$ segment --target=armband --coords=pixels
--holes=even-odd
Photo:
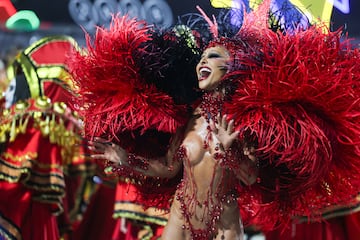
[[[128,156],[127,162],[130,167],[134,168],[138,168],[144,170],[148,170],[149,166],[149,162],[144,159],[135,155],[136,154],[129,153]]]

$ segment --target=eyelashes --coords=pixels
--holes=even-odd
[[[223,57],[219,54],[215,53],[211,53],[206,57],[211,58],[218,58]]]
[[[202,55],[201,58],[225,58],[227,57],[220,54],[221,53],[210,52],[210,53]]]

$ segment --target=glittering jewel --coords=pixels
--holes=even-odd
[[[207,127],[208,133],[204,140],[204,149],[206,149],[209,147],[209,143],[211,140],[211,128],[209,124],[210,123],[210,119],[215,123],[217,123],[217,115],[222,112],[221,111],[222,106],[224,101],[224,97],[218,92],[207,92],[203,94],[202,100],[200,104],[201,115],[204,117],[208,124]]]
[[[200,102],[201,115],[209,122],[211,118],[216,124],[217,121],[216,117],[220,112],[221,114],[221,109],[224,101],[224,97],[220,94],[216,92],[206,92],[203,96],[201,104]]]

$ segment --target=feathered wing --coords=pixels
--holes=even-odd
[[[339,32],[327,32],[319,27],[311,27],[307,30],[285,35],[266,30],[261,35],[268,38],[257,52],[258,65],[252,63],[249,71],[232,72],[232,78],[242,77],[231,101],[225,104],[225,111],[230,118],[234,118],[241,133],[241,140],[256,144],[260,171],[259,182],[247,189],[240,189],[242,196],[239,201],[250,210],[258,209],[256,216],[260,223],[285,223],[293,216],[307,216],[313,218],[321,217],[321,209],[338,204],[351,204],[360,190],[359,172],[360,168],[360,91],[359,87],[360,71],[360,54],[358,49],[352,49],[348,41],[342,41]]]
[[[161,68],[149,56],[159,54],[165,49],[151,47],[152,43],[154,30],[143,21],[115,16],[109,29],[98,28],[93,43],[87,35],[87,49],[86,53],[76,52],[70,60],[71,70],[78,87],[79,103],[82,108],[81,112],[85,122],[85,132],[88,137],[101,136],[113,141],[117,141],[129,150],[145,156],[152,151],[158,151],[157,148],[166,146],[169,139],[169,134],[175,133],[176,129],[186,123],[188,114],[186,104],[176,104],[172,96],[159,89],[154,80],[149,78],[146,71],[153,66],[153,71],[158,71],[161,76]],[[147,61],[143,59],[149,59],[153,61]],[[154,137],[159,139],[154,141]],[[159,152],[154,155],[162,154]]]
[[[127,16],[114,16],[110,29],[98,28],[94,40],[87,36],[87,45],[83,52],[76,51],[69,60],[70,69],[77,87],[79,111],[84,120],[86,138],[91,138],[99,136],[118,143],[130,153],[150,159],[166,155],[172,135],[186,124],[190,115],[189,106],[199,97],[195,87],[197,83],[195,68],[198,52],[191,39],[191,32],[185,28],[160,30],[146,24],[146,22],[128,18]],[[182,173],[173,179],[163,179],[146,177],[130,169],[116,169],[116,174],[127,181],[134,182],[139,191],[138,202],[144,206],[157,206],[161,208],[167,208]],[[147,162],[137,159],[131,163],[140,167],[146,167]]]

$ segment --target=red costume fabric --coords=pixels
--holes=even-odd
[[[276,229],[272,231],[266,232],[266,240],[300,240],[305,239],[328,240],[357,240],[360,233],[360,225],[359,212],[351,214],[332,218],[320,222],[300,223],[293,223],[289,228],[283,229]]]
[[[309,239],[332,240],[353,240],[357,239],[360,233],[360,204],[358,203],[352,206],[336,206],[328,209],[322,213],[322,221],[311,222],[306,219],[306,217],[298,218],[294,218],[292,223],[286,228],[277,228],[266,232],[266,239],[273,240],[288,240]]]
[[[81,125],[75,111],[71,108],[72,84],[65,62],[66,56],[75,45],[74,39],[66,36],[56,36],[41,39],[19,53],[11,66],[9,79],[17,78],[21,75],[25,77],[27,87],[29,94],[15,102],[9,109],[3,109],[1,119],[0,192],[1,197],[0,212],[0,236],[9,239],[58,239],[71,229],[72,223],[81,212],[79,199],[83,181],[89,170],[83,155],[83,150],[79,147],[82,140],[81,135]],[[15,91],[15,95],[20,93]]]
[[[156,206],[144,209],[141,203],[137,202],[138,197],[137,196],[139,193],[137,189],[134,184],[130,184],[119,181],[116,188],[116,192],[114,217],[121,217],[135,220],[149,223],[150,224],[155,224],[160,226],[164,226],[167,221],[168,215],[167,211],[162,210],[156,208]]]
[[[161,210],[149,209],[145,210],[137,201],[136,195],[134,195],[134,187],[130,184],[125,185],[120,183],[116,184],[117,181],[113,181],[105,180],[100,183],[96,183],[94,191],[89,200],[89,204],[86,209],[85,213],[79,225],[75,227],[70,239],[84,239],[95,240],[102,239],[125,240],[141,240],[158,239],[161,235],[163,227],[167,221],[166,216]]]

